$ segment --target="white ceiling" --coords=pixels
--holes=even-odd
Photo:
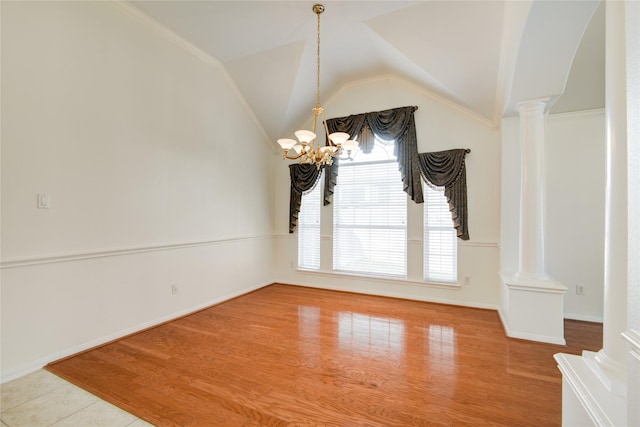
[[[357,81],[391,74],[416,84],[455,103],[486,123],[497,125],[508,107],[514,79],[506,75],[522,55],[517,38],[525,31],[525,19],[519,24],[513,2],[476,0],[472,1],[323,1],[326,9],[321,16],[321,68],[322,100],[326,101],[343,87]],[[130,1],[131,4],[221,63],[239,88],[269,137],[273,139],[289,134],[309,119],[315,100],[316,76],[316,16],[312,11],[313,1],[176,1]],[[554,106],[554,111],[571,111],[604,107],[604,7],[598,7],[578,49],[575,58],[565,93]],[[577,3],[557,1],[536,9],[538,20],[545,26],[545,13],[550,18],[564,15],[554,12],[555,5]],[[531,2],[526,1],[519,4],[528,12]],[[585,8],[589,20],[594,7]],[[581,36],[585,24],[576,25]],[[583,1],[597,5],[597,0]]]

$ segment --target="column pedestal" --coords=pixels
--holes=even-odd
[[[515,275],[501,275],[502,283],[502,303],[499,313],[506,335],[510,337],[562,345],[566,344],[564,336],[563,299],[567,288],[554,280],[534,281],[523,281]]]

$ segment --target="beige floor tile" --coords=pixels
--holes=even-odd
[[[26,426],[31,427],[48,426],[98,401],[97,397],[67,382],[64,386],[57,388],[51,392],[22,404],[2,412],[2,421],[12,427],[17,427]]]
[[[69,383],[47,371],[41,369],[33,373],[18,379],[1,385],[0,388],[1,402],[0,407],[3,412],[31,400],[35,399]]]
[[[99,400],[89,406],[74,413],[58,422],[54,423],[51,427],[126,427],[136,420],[135,416],[105,401]]]
[[[137,420],[127,426],[128,427],[154,427],[154,425],[147,422],[141,419],[137,419]]]

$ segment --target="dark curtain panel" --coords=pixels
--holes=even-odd
[[[421,176],[433,187],[443,187],[450,209],[458,237],[463,240],[469,240],[467,217],[467,199],[465,161],[465,155],[471,150],[459,149],[430,153],[418,153],[414,114],[417,109],[414,105],[393,109],[330,119],[326,121],[329,132],[346,132],[359,141],[359,149],[364,153],[370,153],[375,143],[375,138],[395,141],[394,154],[396,155],[403,182],[403,189],[415,203],[423,203],[424,199],[421,180]],[[328,167],[325,175],[324,206],[331,204],[339,169],[339,162],[336,158],[332,166]]]
[[[470,150],[460,149],[418,154],[420,173],[427,183],[434,188],[444,188],[444,194],[447,199],[457,233],[458,237],[463,240],[469,240],[468,226],[467,221],[467,199],[465,157]]]
[[[345,132],[349,134],[351,139],[358,137],[362,134],[365,122],[366,114],[358,114],[340,118],[330,119],[326,121],[327,128],[329,133],[340,132]],[[326,206],[331,203],[335,185],[336,185],[339,168],[339,159],[334,157],[333,165],[326,167],[323,205]],[[369,153],[373,146],[367,147],[361,146],[361,149],[367,149]],[[328,140],[325,145],[329,145]]]
[[[398,162],[404,185],[404,189],[416,203],[423,203],[423,196],[419,173],[413,173],[419,169],[417,157],[417,143],[414,117],[414,113],[417,107],[410,106],[393,109],[330,119],[325,122],[330,133],[339,131],[349,133],[351,138],[359,140],[359,149],[366,154],[370,153],[374,146],[376,137],[385,140],[396,140],[394,155],[398,157]],[[325,177],[324,200],[325,206],[331,203],[332,197],[337,180],[339,164],[336,160]]]
[[[313,189],[319,179],[322,169],[318,169],[314,164],[289,164],[290,172],[291,189],[290,192],[290,208],[289,229],[289,233],[293,233],[297,223],[301,205],[302,195],[307,192]]]

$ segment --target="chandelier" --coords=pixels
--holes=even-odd
[[[286,138],[278,139],[278,142],[284,152],[283,159],[289,159],[293,160],[298,159],[300,163],[315,164],[318,169],[325,165],[332,165],[334,158],[339,156],[344,150],[351,159],[351,152],[357,148],[358,142],[350,139],[350,134],[342,132],[337,132],[329,134],[324,114],[324,110],[320,103],[320,14],[324,12],[324,6],[321,4],[315,4],[312,9],[317,16],[317,81],[316,104],[313,110],[313,126],[312,131],[306,130],[299,130],[295,132],[297,140]],[[317,121],[320,116],[322,121],[329,145],[320,145],[316,146],[315,142],[316,136],[316,127]]]

